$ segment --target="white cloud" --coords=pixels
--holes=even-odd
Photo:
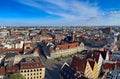
[[[42,10],[51,15],[54,15],[62,17],[58,19],[43,19],[43,20],[41,19],[32,21],[30,20],[27,21],[33,22],[34,25],[35,23],[41,25],[50,25],[48,24],[53,25],[98,25],[115,24],[119,24],[120,18],[120,16],[118,19],[118,17],[120,13],[120,11],[116,12],[116,11],[106,13],[106,12],[100,10],[99,7],[98,5],[97,7],[97,2],[94,3],[84,2],[76,0],[21,0],[23,1],[19,0],[15,0],[18,2],[25,5],[37,8],[38,9]],[[42,4],[44,3],[48,3],[46,5]],[[30,23],[28,22],[28,24],[32,24]],[[39,22],[40,20],[40,24]]]

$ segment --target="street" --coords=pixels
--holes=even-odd
[[[61,59],[63,60],[59,61],[56,59],[46,59],[45,54],[44,56],[43,51],[40,45],[41,44],[38,45],[40,49],[40,56],[42,60],[45,65],[46,70],[45,73],[46,75],[45,76],[46,78],[44,79],[61,79],[60,76],[59,71],[62,66],[65,62],[70,63],[72,58],[70,57],[63,58]]]

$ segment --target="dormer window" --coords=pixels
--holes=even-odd
[[[92,53],[91,57],[94,61],[95,57]]]

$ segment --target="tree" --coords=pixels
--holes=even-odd
[[[25,77],[21,74],[18,73],[10,75],[11,76],[7,79],[25,79]]]

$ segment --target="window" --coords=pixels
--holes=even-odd
[[[38,76],[38,73],[37,74]]]
[[[38,76],[37,77],[38,79]]]
[[[39,70],[42,71],[42,69]]]
[[[40,77],[41,79],[41,76]]]
[[[39,71],[39,69],[36,70]]]

